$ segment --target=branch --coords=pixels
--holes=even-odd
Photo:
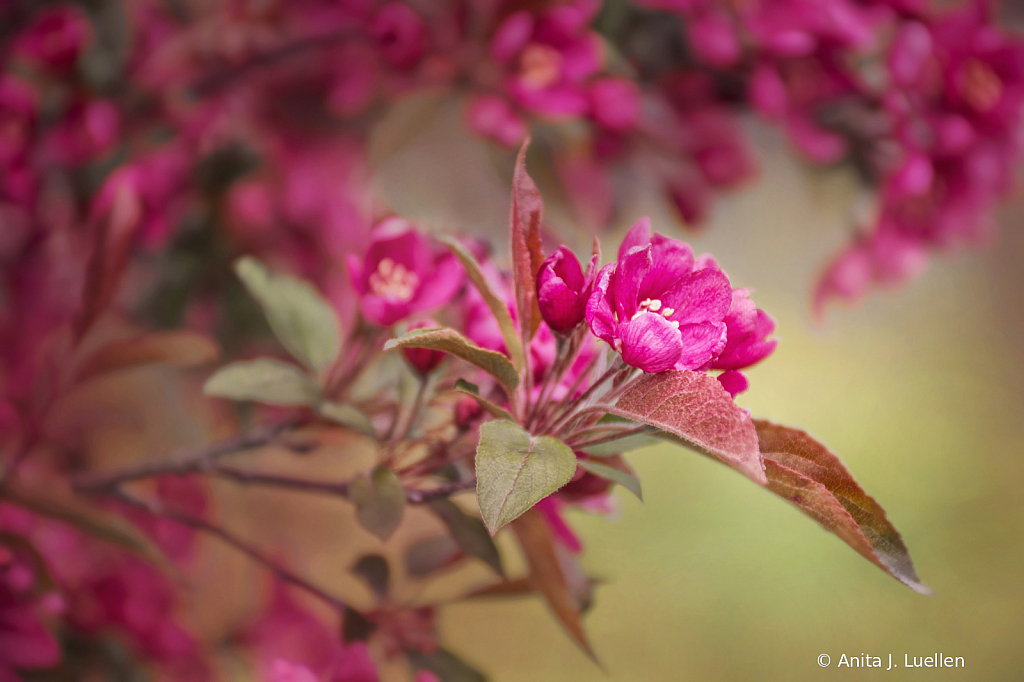
[[[351,608],[345,602],[278,564],[225,529],[214,525],[200,518],[183,514],[153,502],[148,502],[134,497],[119,490],[115,490],[105,493],[126,504],[156,516],[161,516],[175,521],[181,524],[214,536],[236,549],[271,571],[278,579],[302,589],[326,602],[343,613]]]
[[[350,482],[333,483],[307,480],[271,474],[264,474],[231,467],[217,466],[210,472],[242,484],[252,484],[283,488],[297,491],[324,494],[348,498]],[[433,500],[448,497],[456,493],[476,487],[476,479],[472,478],[442,485],[432,489],[423,490],[417,489],[406,489],[406,501],[411,504],[424,504]]]
[[[96,474],[79,477],[72,480],[72,487],[79,492],[96,492],[116,490],[123,483],[144,478],[167,474],[182,475],[209,470],[214,466],[216,460],[226,455],[271,444],[281,432],[293,428],[300,423],[296,420],[289,420],[270,426],[260,427],[220,442],[196,448],[181,450],[171,455],[169,459],[156,462],[148,462],[141,465],[110,474]]]

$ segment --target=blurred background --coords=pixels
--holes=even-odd
[[[1024,319],[1024,238],[1019,229],[1024,209],[1019,201],[1003,210],[998,240],[987,249],[933,260],[923,277],[898,289],[874,294],[857,309],[833,309],[821,323],[812,319],[809,293],[826,257],[847,239],[858,183],[845,170],[816,171],[797,161],[775,131],[747,124],[764,167],[757,183],[721,201],[709,226],[699,235],[672,233],[673,221],[639,193],[629,217],[651,213],[655,229],[689,240],[697,252],[713,252],[736,286],[755,287],[754,300],[778,319],[779,347],[770,359],[750,371],[751,389],[738,399],[754,416],[805,429],[839,455],[900,531],[923,580],[938,593],[930,598],[915,594],[868,563],[794,509],[724,467],[686,451],[656,446],[629,455],[644,486],[644,504],[618,488],[622,516],[612,523],[577,511],[569,515],[585,541],[584,568],[605,580],[584,622],[604,670],[587,659],[547,614],[540,599],[455,604],[444,611],[440,627],[453,648],[499,680],[683,680],[905,679],[1018,680],[1024,667],[1024,445],[1021,440]],[[393,167],[383,169],[385,192],[413,214],[419,193],[434,199],[423,220],[443,211],[451,222],[502,225],[504,211],[474,206],[432,165],[416,166],[416,157],[444,139],[442,130],[428,130]],[[966,669],[904,670],[902,658],[939,653],[965,657]],[[842,654],[893,657],[900,670],[836,669]],[[629,224],[605,238],[607,256]],[[828,670],[816,665],[821,652],[832,657]]]

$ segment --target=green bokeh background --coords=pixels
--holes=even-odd
[[[761,182],[724,203],[704,235],[687,237],[698,251],[712,251],[737,285],[756,287],[755,301],[778,319],[779,350],[750,374],[752,389],[739,400],[756,416],[806,429],[839,454],[901,532],[923,580],[938,592],[934,597],[920,596],[892,579],[788,505],[732,471],[689,452],[661,446],[633,452],[629,458],[643,480],[645,504],[619,490],[623,514],[615,522],[573,511],[570,518],[588,546],[582,562],[589,573],[606,579],[585,622],[603,668],[589,661],[569,640],[538,599],[480,602],[449,607],[441,619],[448,644],[500,682],[523,680],[718,680],[947,679],[993,681],[1024,679],[1024,496],[1021,489],[1024,357],[1021,353],[1024,237],[1018,230],[1024,211],[1014,206],[1001,215],[1002,231],[989,249],[934,260],[923,277],[896,291],[873,295],[858,310],[833,309],[823,325],[812,322],[808,292],[822,264],[848,237],[858,199],[855,179],[843,170],[816,175],[793,159],[776,132],[753,129],[764,165]],[[965,669],[903,669],[904,654],[923,657],[937,652],[965,658]],[[841,654],[892,657],[901,667],[892,671],[836,667]],[[651,212],[661,232],[672,222],[639,191],[631,217]],[[815,661],[821,652],[831,655],[831,667],[822,670]],[[415,182],[395,176],[393,188],[414,189]]]

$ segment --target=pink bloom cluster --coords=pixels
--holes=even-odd
[[[986,0],[970,0],[947,10],[925,2],[894,0],[758,0],[738,4],[716,0],[645,0],[642,4],[682,15],[689,44],[699,62],[721,74],[744,73],[749,105],[765,117],[782,125],[797,148],[812,162],[827,165],[852,156],[878,190],[877,215],[825,271],[815,299],[819,308],[832,298],[858,299],[874,284],[897,284],[921,272],[930,250],[948,250],[983,241],[991,232],[992,208],[1009,190],[1022,153],[1020,133],[1024,95],[1024,43],[995,27],[992,4]]]
[[[722,384],[734,394],[746,388],[746,381],[738,371],[754,364],[773,352],[776,342],[767,338],[774,330],[773,320],[753,305],[746,290],[732,288],[727,277],[709,256],[695,257],[688,244],[650,233],[650,221],[644,218],[632,228],[620,247],[617,261],[604,267],[599,273],[586,309],[587,321],[593,333],[620,353],[625,363],[651,373],[674,369],[702,370],[709,369],[728,370]]]

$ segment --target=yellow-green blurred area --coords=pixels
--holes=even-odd
[[[601,665],[595,665],[569,640],[538,599],[483,601],[449,607],[442,613],[442,634],[450,646],[500,682],[523,680],[715,680],[946,679],[991,681],[1024,679],[1024,513],[1022,424],[1024,249],[1021,207],[1004,211],[997,240],[986,249],[934,259],[923,277],[897,290],[873,295],[858,309],[831,309],[823,325],[812,322],[809,301],[817,273],[855,229],[856,181],[845,171],[811,171],[794,158],[777,133],[753,128],[763,165],[761,182],[722,202],[704,233],[686,236],[698,252],[712,252],[737,286],[755,287],[754,301],[778,320],[779,350],[749,374],[751,389],[738,400],[756,416],[807,430],[837,453],[900,530],[921,576],[938,594],[919,596],[872,565],[793,508],[736,473],[695,454],[665,446],[636,451],[628,457],[643,482],[645,503],[618,489],[622,516],[613,522],[577,511],[569,515],[587,545],[582,565],[604,581],[585,623]],[[383,167],[383,185],[400,209],[415,214],[418,201],[433,197],[424,219],[444,214],[446,200],[473,215],[473,197],[458,195],[441,170],[427,179],[417,175],[416,154],[440,142],[430,133]],[[656,230],[672,233],[671,220],[645,199],[639,176],[635,214],[622,217],[618,232],[606,239],[606,257],[632,219],[651,211]],[[904,657],[936,655],[964,657],[965,669],[904,669]],[[883,670],[838,667],[841,655],[882,657]],[[472,155],[454,145],[446,152],[472,166]],[[832,659],[826,670],[816,662],[822,652]],[[889,653],[900,667],[886,672]],[[560,216],[553,207],[548,213],[556,227]],[[443,227],[468,228],[456,220]]]

